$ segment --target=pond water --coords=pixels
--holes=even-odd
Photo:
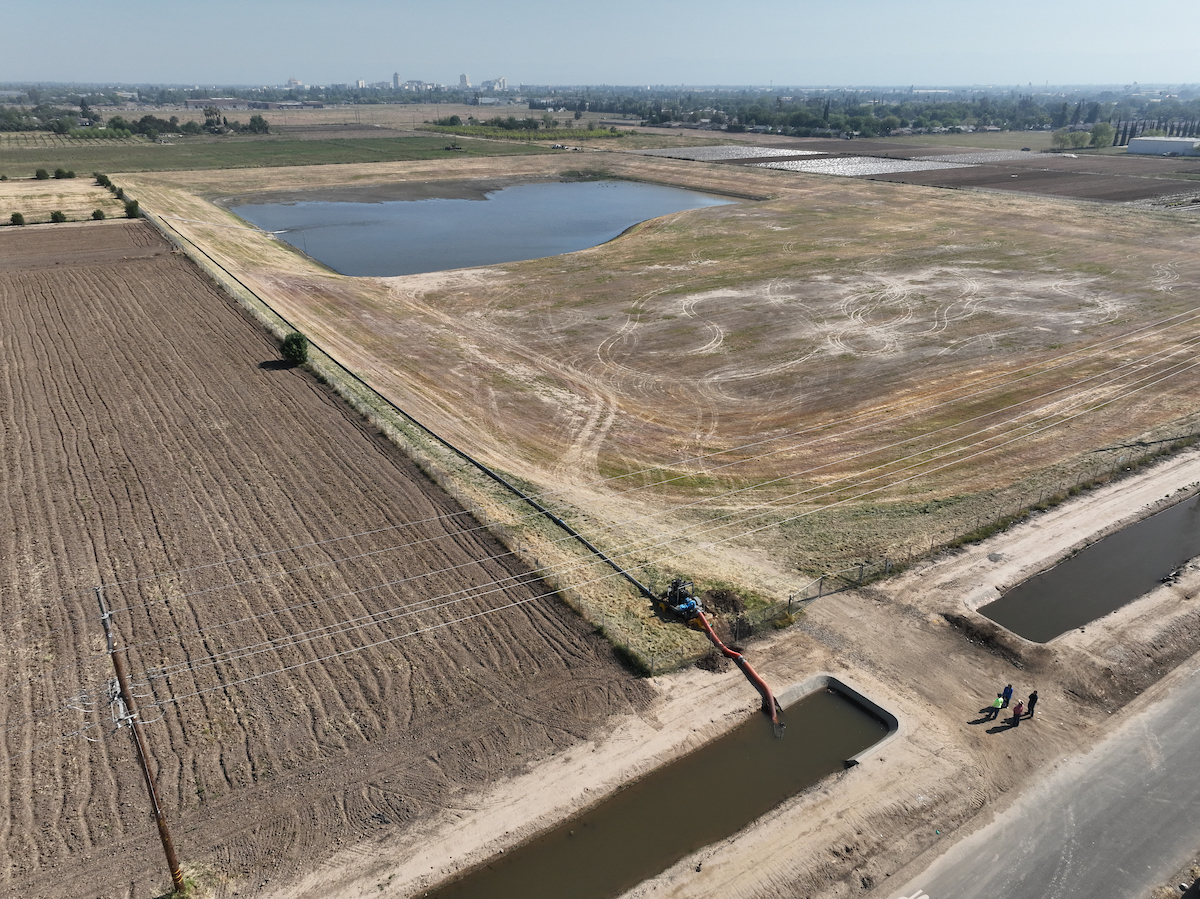
[[[774,807],[843,767],[846,761],[883,739],[890,730],[876,715],[842,693],[826,687],[785,709],[786,734],[777,740],[769,720],[761,714],[721,738],[635,782],[592,809],[504,855],[499,855],[461,880],[423,894],[438,899],[608,899],[657,874],[691,852],[732,835]]]
[[[353,202],[291,199],[285,202],[243,202],[230,208],[242,218],[267,231],[280,232],[277,236],[340,274],[356,276],[393,276],[497,264],[557,255],[589,248],[611,240],[633,225],[655,217],[691,209],[730,204],[731,200],[668,186],[620,181],[524,183],[489,191],[476,198],[449,197]]]
[[[1156,588],[1163,579],[1188,560],[1200,554],[1200,496],[1196,496],[1131,525],[1095,543],[1059,565],[1020,584],[999,599],[979,609],[982,614],[1027,639],[1044,643],[1070,630],[1096,620]]]

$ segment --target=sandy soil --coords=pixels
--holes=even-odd
[[[611,716],[642,710],[652,690],[618,663],[610,647],[403,455],[310,375],[278,366],[278,349],[240,310],[143,222],[0,230],[0,635],[0,755],[4,760],[0,794],[0,893],[27,896],[152,896],[168,883],[127,732],[113,732],[105,689],[111,675],[92,588],[103,583],[144,713],[162,800],[181,855],[216,895],[266,895],[299,877],[341,846],[424,826],[471,795],[593,735]]]

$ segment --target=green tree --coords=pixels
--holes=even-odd
[[[134,219],[139,218],[141,214],[138,200],[125,201],[125,214],[127,218]]]
[[[38,180],[48,180],[50,176],[48,171],[44,168],[40,168],[35,171],[35,178]]]
[[[95,209],[92,214],[92,220],[102,220],[106,218],[106,213],[101,209]]]
[[[23,214],[19,212],[13,212],[10,218],[10,223],[16,226],[25,225],[26,223]]]
[[[1090,134],[1090,146],[1099,148],[1102,147],[1107,147],[1112,145],[1116,134],[1116,130],[1111,124],[1105,123],[1097,123],[1092,128]]]
[[[56,179],[63,179],[67,178],[67,171],[61,167],[54,170],[53,177]]]
[[[62,223],[67,221],[67,216],[61,210],[56,210],[51,212],[50,221],[53,223]]]
[[[284,360],[292,366],[307,364],[309,344],[306,337],[298,332],[290,332],[283,340],[281,344],[281,352]]]
[[[269,124],[262,115],[253,115],[250,119],[246,130],[251,133],[260,134],[269,134]]]

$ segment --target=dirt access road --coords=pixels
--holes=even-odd
[[[383,833],[412,832],[485,787],[590,736],[612,716],[644,708],[653,691],[615,661],[612,649],[555,599],[412,463],[306,372],[279,368],[275,344],[143,222],[5,228],[0,234],[0,685],[0,894],[36,897],[158,895],[168,882],[128,733],[113,733],[104,687],[111,674],[92,588],[103,583],[144,709],[153,764],[180,854],[215,895],[273,895],[342,846]]]

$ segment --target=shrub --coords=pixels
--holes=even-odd
[[[0,181],[5,181],[9,180],[8,176],[5,174],[0,174]]]
[[[101,209],[95,209],[92,214],[92,220],[102,220],[106,218],[106,213]]]
[[[66,170],[66,176],[68,179],[72,179],[76,178],[76,173],[72,170]]]
[[[135,200],[125,202],[125,214],[127,218],[134,219],[139,218],[141,215],[138,201]]]
[[[67,170],[60,167],[55,169],[53,176],[54,178],[59,180],[67,178]]]
[[[97,185],[108,188],[111,187],[111,182],[107,175],[99,172],[92,173]]]
[[[13,225],[25,225],[25,219],[22,213],[18,212],[13,212],[9,221]]]
[[[50,176],[47,170],[43,168],[40,168],[35,171],[35,178],[38,180],[48,180]]]
[[[302,365],[308,361],[308,342],[305,336],[297,332],[292,332],[283,339],[281,346],[281,353],[285,361],[293,365]]]
[[[67,216],[60,210],[56,210],[51,212],[50,221],[53,223],[62,223],[67,221]]]

